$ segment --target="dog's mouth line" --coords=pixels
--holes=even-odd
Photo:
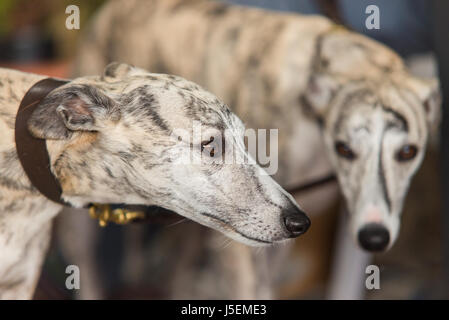
[[[226,229],[229,229],[234,232],[249,240],[255,241],[261,243],[268,244],[272,244],[273,242],[252,237],[245,234],[238,230],[227,222],[226,220],[220,218],[210,214],[206,212],[201,212],[201,215],[205,216],[211,219],[216,221],[225,226]]]

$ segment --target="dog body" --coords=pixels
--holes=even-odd
[[[220,137],[220,131],[227,130],[226,147],[234,145],[235,158],[247,159],[243,143],[244,128],[240,120],[215,97],[195,84],[178,77],[150,73],[122,64],[110,64],[102,75],[78,78],[50,92],[33,113],[28,122],[28,129],[37,138],[45,139],[53,174],[61,184],[63,200],[75,207],[82,207],[93,202],[156,205],[178,212],[193,220],[221,231],[234,239],[253,245],[261,245],[283,240],[293,236],[286,221],[299,217],[304,226],[309,223],[293,199],[256,165],[248,163],[221,163],[214,161],[217,156],[202,151],[215,142],[211,137]],[[0,298],[31,298],[50,236],[51,221],[62,206],[47,199],[32,186],[22,168],[17,156],[14,141],[15,116],[21,100],[28,89],[43,77],[0,68],[0,98],[2,102],[0,113],[0,208]],[[171,134],[180,129],[191,134],[194,120],[202,125],[201,134],[188,140]],[[196,162],[176,163],[187,154],[193,156]]]

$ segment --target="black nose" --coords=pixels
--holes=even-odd
[[[358,239],[360,244],[363,249],[370,251],[381,251],[385,250],[389,243],[390,239],[389,231],[382,224],[372,223],[365,226],[359,231],[358,235]]]
[[[310,220],[305,213],[296,207],[292,207],[288,209],[284,209],[282,212],[282,217],[285,227],[288,232],[290,237],[297,237],[303,234],[307,231],[311,224]]]

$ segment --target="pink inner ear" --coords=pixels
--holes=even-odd
[[[66,107],[71,110],[71,113],[74,114],[90,116],[92,114],[91,113],[88,108],[86,103],[80,99],[79,98],[77,99],[72,99],[70,100],[66,103]]]

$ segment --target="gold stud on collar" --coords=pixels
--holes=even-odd
[[[100,227],[104,227],[110,222],[123,225],[133,221],[137,219],[142,219],[145,217],[145,213],[141,211],[134,211],[123,209],[124,208],[111,209],[110,205],[106,204],[92,204],[89,208],[89,215],[94,219],[98,219]]]

